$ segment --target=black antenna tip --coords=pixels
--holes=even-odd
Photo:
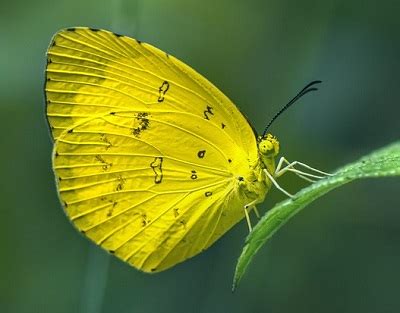
[[[276,119],[279,115],[280,115],[293,104],[299,99],[306,94],[312,91],[315,91],[319,89],[315,87],[310,88],[310,87],[323,82],[320,80],[315,80],[306,85],[303,89],[298,92],[296,96],[291,99],[286,105],[282,107],[280,111],[278,111],[268,124],[265,129],[262,136],[264,137],[266,135],[267,131],[271,125]]]

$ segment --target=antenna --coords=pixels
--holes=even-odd
[[[297,95],[293,98],[284,106],[275,115],[270,121],[266,127],[263,133],[262,137],[264,137],[267,131],[271,125],[277,118],[279,116],[287,109],[298,100],[303,96],[309,92],[318,90],[318,88],[314,87],[310,88],[310,87],[320,83],[323,81],[317,80],[311,82],[304,87],[301,91],[299,91]]]

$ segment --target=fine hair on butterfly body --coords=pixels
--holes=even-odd
[[[169,268],[205,250],[233,226],[245,217],[251,230],[249,211],[262,202],[272,184],[290,196],[292,196],[276,183],[276,178],[288,171],[310,181],[328,175],[299,162],[289,162],[282,157],[275,166],[275,159],[279,151],[279,141],[266,130],[279,114],[292,104],[287,104],[270,122],[262,136],[256,136],[250,124],[234,104],[214,85],[194,70],[176,58],[146,43],[104,30],[76,27],[61,30],[54,35],[47,52],[46,80],[45,84],[46,114],[53,142],[53,168],[56,178],[58,193],[66,215],[80,232],[101,247],[125,262],[144,272],[158,272]],[[310,84],[292,99],[292,103],[312,89]]]

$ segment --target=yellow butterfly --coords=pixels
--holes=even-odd
[[[107,31],[87,28],[70,28],[59,31],[54,37],[47,51],[46,83],[45,88],[48,121],[54,141],[53,164],[59,195],[66,213],[77,229],[97,244],[122,260],[145,272],[158,272],[171,267],[205,250],[234,225],[246,216],[251,230],[248,212],[263,200],[272,183],[289,195],[274,180],[285,172],[292,171],[304,178],[318,176],[295,169],[296,162],[290,163],[282,157],[275,168],[275,158],[279,151],[279,143],[275,137],[265,132],[259,137],[246,119],[234,104],[211,83],[184,63],[151,45]],[[309,88],[315,81],[299,93],[292,101],[314,88]]]

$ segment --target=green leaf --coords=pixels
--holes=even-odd
[[[400,176],[400,141],[390,145],[376,151],[362,158],[358,161],[347,165],[341,168],[337,171],[333,175],[318,181],[300,191],[292,198],[279,203],[265,214],[247,237],[241,254],[237,262],[233,283],[233,290],[235,289],[251,261],[257,252],[276,231],[288,221],[288,220],[313,201],[330,191],[340,186],[359,178],[393,176]]]

